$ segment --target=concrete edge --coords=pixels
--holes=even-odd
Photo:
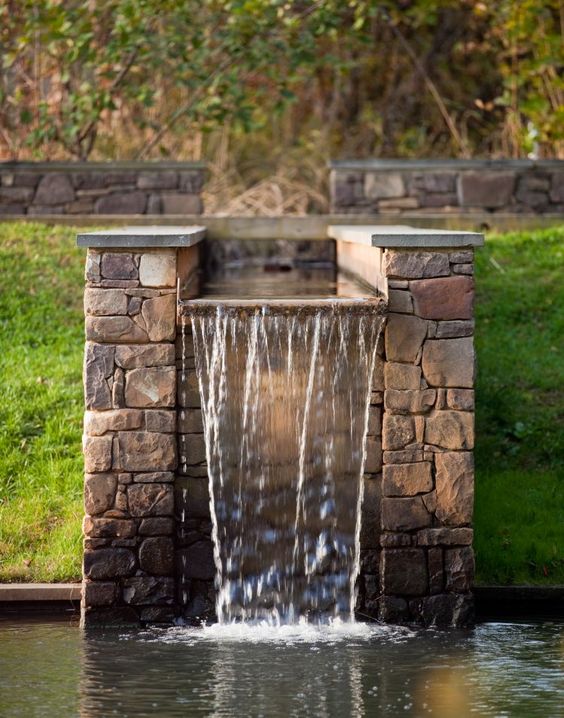
[[[400,170],[434,171],[438,169],[445,170],[459,170],[488,169],[492,170],[531,169],[539,168],[564,170],[564,160],[554,159],[543,159],[539,160],[527,159],[464,159],[446,158],[444,159],[371,159],[357,160],[353,159],[335,160],[329,160],[327,166],[333,170],[379,171]]]
[[[81,598],[81,583],[19,583],[12,583],[10,584],[0,584],[0,603],[9,602],[25,602],[38,601],[36,602],[79,601]]]
[[[203,170],[207,169],[207,163],[202,161],[106,161],[52,161],[40,162],[14,160],[0,162],[0,171],[24,171],[46,173],[66,171],[65,172],[101,171],[108,172],[130,170],[155,172],[169,170]]]
[[[127,227],[120,229],[113,229],[77,234],[77,243],[78,247],[95,248],[152,248],[175,247],[190,247],[200,242],[205,238],[207,230],[204,226],[199,225],[195,226],[153,226]]]
[[[382,248],[431,248],[481,246],[484,244],[484,237],[481,233],[430,228],[420,228],[403,225],[378,225],[374,224],[362,225],[338,225],[334,224],[327,227],[327,235],[335,240]]]

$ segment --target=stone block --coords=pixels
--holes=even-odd
[[[372,436],[368,436],[366,439],[366,456],[364,469],[366,473],[377,473],[381,471],[382,467],[382,444],[380,440]]]
[[[426,419],[425,430],[425,443],[437,446],[446,449],[460,450],[473,449],[474,445],[474,417],[472,413],[447,410],[443,411],[439,411]]]
[[[113,518],[101,518],[86,516],[83,522],[83,531],[84,535],[92,538],[130,538],[136,536],[136,525],[134,521],[125,519]]]
[[[181,409],[178,413],[177,424],[177,430],[179,434],[190,433],[203,433],[203,419],[201,409],[185,409]]]
[[[89,473],[102,472],[110,470],[112,466],[112,436],[96,437],[83,436],[83,447],[85,472]]]
[[[162,201],[162,214],[174,214],[183,215],[200,214],[202,211],[202,202],[200,196],[196,195],[180,193],[174,193],[164,192],[161,197]]]
[[[425,319],[445,320],[462,319],[471,319],[473,312],[474,284],[471,277],[460,275],[448,277],[418,280],[410,282],[410,287],[413,298],[415,314]]]
[[[58,205],[73,201],[75,197],[74,189],[70,179],[67,175],[56,173],[48,173],[39,181],[34,200],[34,204],[39,205]]]
[[[462,338],[434,340],[427,340],[423,346],[422,365],[424,377],[430,386],[466,388],[472,388],[474,381],[474,349],[472,337]]]
[[[427,555],[429,582],[429,593],[434,594],[440,594],[444,589],[444,583],[443,550],[437,546],[428,550]]]
[[[421,376],[421,367],[409,364],[405,364],[388,361],[384,362],[384,384],[386,389],[405,390],[416,390],[420,388]]]
[[[132,431],[132,432],[118,432],[118,456],[114,458],[114,462],[121,471],[142,471],[146,472],[175,470],[176,466],[176,444],[175,437],[169,434],[161,434],[157,433]]]
[[[155,575],[169,575],[173,573],[174,569],[174,547],[172,539],[167,537],[152,537],[144,540],[139,547],[139,565],[142,570]]]
[[[411,189],[418,191],[422,191],[426,193],[451,193],[455,191],[456,187],[456,172],[422,172],[413,174],[411,180],[410,185]]]
[[[470,591],[473,582],[474,574],[474,555],[471,546],[464,546],[466,547],[447,549],[445,551],[445,565],[446,587],[447,591],[460,592]]]
[[[382,499],[382,528],[386,530],[399,532],[425,528],[431,525],[431,515],[426,508],[421,496],[405,498],[390,498],[386,497]]]
[[[201,401],[197,376],[193,370],[188,372],[178,372],[178,388],[177,395],[179,404],[185,408],[199,408],[201,405]]]
[[[382,533],[380,537],[380,542],[382,547],[392,548],[407,547],[412,546],[412,535],[405,533],[397,533]]]
[[[123,581],[123,598],[126,603],[132,605],[159,605],[164,604],[166,605],[174,603],[174,583],[173,579],[167,578],[157,578],[150,576],[134,576]]]
[[[385,348],[387,361],[392,362],[401,362],[414,363],[417,361],[422,345],[427,333],[427,322],[417,317],[408,315],[398,314],[389,314],[385,330]]]
[[[430,492],[433,488],[433,482],[430,462],[419,462],[415,463],[407,463],[395,465],[385,465],[383,468],[383,495],[388,497],[403,496],[414,496],[418,494]]]
[[[474,332],[474,320],[456,320],[452,321],[439,321],[429,326],[429,338],[455,338],[472,336]]]
[[[118,585],[112,582],[94,582],[86,581],[83,585],[82,592],[85,606],[91,607],[104,606],[110,606],[116,604],[118,597]]]
[[[127,406],[143,408],[158,407],[174,407],[176,400],[176,370],[174,366],[166,367],[161,367],[140,368],[127,371],[125,379],[125,401]]]
[[[86,474],[84,484],[84,502],[85,510],[88,515],[94,515],[101,514],[113,508],[117,487],[117,476],[114,474]]]
[[[393,624],[401,624],[407,622],[409,618],[409,613],[407,601],[405,599],[395,596],[390,596],[382,595],[378,602],[378,617],[380,621]]]
[[[172,535],[174,530],[174,522],[172,518],[162,517],[152,517],[150,518],[145,518],[141,520],[138,532],[140,536],[154,536],[163,535],[165,536]]]
[[[86,338],[91,341],[108,343],[117,342],[139,342],[148,341],[148,336],[146,332],[128,316],[87,316],[85,323]]]
[[[163,433],[174,433],[176,429],[176,411],[158,410],[149,410],[145,412],[145,427],[147,431]]]
[[[474,252],[471,248],[467,250],[456,250],[449,253],[449,260],[451,264],[460,264],[473,263],[474,256]]]
[[[33,204],[28,207],[27,214],[31,216],[42,216],[64,214],[64,205],[39,205]]]
[[[413,313],[413,302],[411,294],[409,291],[398,290],[390,289],[388,293],[388,309],[390,312],[401,313],[405,313],[409,314]]]
[[[116,409],[118,410],[100,411],[86,411],[84,421],[84,430],[87,435],[92,436],[101,436],[110,431],[124,431],[142,428],[143,420],[143,412],[135,409]]]
[[[22,187],[6,187],[2,186],[0,189],[0,203],[8,205],[26,204],[30,202],[34,194],[34,190],[32,188]]]
[[[114,368],[115,347],[87,342],[85,347],[84,368],[84,390],[86,409],[110,409],[112,405],[111,391],[108,379],[113,376]]]
[[[450,528],[442,527],[440,528],[430,528],[419,531],[417,535],[417,544],[420,546],[441,546],[464,545],[471,545],[473,538],[473,529],[461,527],[459,528]]]
[[[403,414],[419,414],[429,412],[435,403],[436,395],[436,390],[432,389],[420,390],[412,390],[402,391],[394,389],[387,389],[384,394],[384,405],[386,410],[394,413]]]
[[[420,196],[420,203],[422,207],[429,208],[435,207],[439,208],[446,207],[454,207],[458,206],[458,195],[454,192],[447,192],[443,193],[438,193],[428,194]]]
[[[84,554],[84,573],[87,578],[95,580],[114,579],[129,576],[134,573],[136,566],[136,560],[135,555],[131,550],[123,548],[104,548],[95,550],[87,550]]]
[[[333,207],[349,207],[365,202],[364,187],[364,175],[360,172],[342,172],[333,170],[330,175],[330,193]]]
[[[132,254],[126,253],[122,253],[104,252],[101,258],[101,270],[102,276],[106,279],[116,279],[129,280],[138,279],[138,269],[134,261]]]
[[[142,285],[149,287],[176,287],[176,253],[174,250],[169,252],[163,252],[145,253],[141,255],[139,266],[139,278]]]
[[[415,596],[427,593],[428,587],[427,563],[424,550],[418,549],[386,549],[382,551],[383,574],[382,579],[384,593],[388,595],[396,595]]]
[[[141,313],[146,325],[149,339],[156,342],[167,341],[174,341],[176,334],[176,296],[173,294],[166,295],[145,300],[142,306]]]
[[[406,194],[402,175],[398,173],[384,172],[366,172],[364,179],[364,194],[367,199],[374,200],[402,197]]]
[[[200,464],[206,460],[206,448],[203,434],[187,434],[179,436],[180,463],[190,465]]]
[[[200,170],[192,170],[190,171],[183,171],[179,173],[179,187],[181,191],[191,194],[199,194],[203,188],[204,180],[204,171]]]
[[[164,171],[152,171],[140,172],[137,181],[137,187],[142,190],[157,189],[173,189],[177,187],[178,181],[178,175],[176,171],[168,170]]]
[[[557,203],[564,203],[564,172],[554,172],[551,177],[551,181],[550,198],[552,202]]]
[[[384,274],[388,277],[395,277],[405,279],[417,279],[446,276],[450,275],[450,266],[448,254],[446,253],[423,251],[405,250],[387,249],[384,254]]]
[[[125,381],[125,373],[121,368],[117,367],[114,372],[112,391],[112,404],[114,408],[119,409],[123,408],[125,405],[124,393]]]
[[[383,421],[383,448],[385,451],[403,449],[407,446],[415,441],[415,423],[413,418],[409,416],[384,414]]]
[[[132,484],[127,486],[127,494],[130,511],[132,516],[145,518],[152,516],[172,516],[174,508],[174,497],[172,485],[168,484],[142,483],[144,484]]]
[[[380,407],[373,406],[369,406],[368,423],[368,430],[367,432],[368,436],[380,436],[382,427],[382,411]],[[381,442],[380,444],[380,453],[381,451]]]
[[[418,448],[414,449],[408,449],[392,451],[383,451],[383,458],[384,464],[414,463],[423,460],[423,451]]]
[[[378,549],[380,544],[381,522],[380,518],[381,508],[381,481],[378,478],[374,479],[364,479],[364,494],[362,508],[362,514],[360,543],[362,550],[373,549]]]
[[[99,316],[110,315],[123,315],[127,314],[128,298],[122,289],[103,289],[86,287],[84,294],[84,310],[86,314]]]
[[[134,186],[137,179],[137,171],[131,171],[115,170],[117,171],[106,172],[104,175],[105,186],[109,187],[116,185],[120,186],[129,185]]]
[[[175,356],[174,345],[170,344],[152,344],[146,345],[143,344],[139,345],[129,345],[119,346],[115,348],[115,363],[124,369],[132,369],[144,367],[167,366],[174,365],[175,361]]]
[[[451,409],[455,410],[470,411],[474,411],[474,391],[470,389],[461,389],[455,388],[446,390],[446,405]]]
[[[174,473],[165,471],[156,471],[152,472],[134,473],[134,479],[135,483],[170,483],[174,482]]]
[[[455,264],[451,265],[453,273],[455,274],[472,276],[474,273],[474,265],[469,263],[470,264]]]
[[[490,171],[486,172],[478,171],[466,171],[460,173],[458,180],[458,195],[460,205],[464,207],[482,207],[490,209],[499,208],[510,204],[515,184],[516,174],[511,171]]]
[[[99,198],[95,204],[95,213],[100,214],[144,214],[147,202],[147,193],[138,191],[125,191],[108,194]]]
[[[179,570],[179,574],[185,579],[211,580],[215,579],[216,571],[213,554],[213,544],[209,539],[196,542],[176,553]]]
[[[459,526],[471,523],[473,511],[474,479],[473,456],[471,452],[458,452],[451,452],[439,453],[435,455],[437,503],[436,514],[437,518],[441,523],[451,526]]]
[[[410,604],[411,610],[426,627],[433,627],[442,629],[455,627],[459,628],[470,627],[474,625],[474,617],[473,600],[471,595],[441,593],[436,595],[428,596]]]

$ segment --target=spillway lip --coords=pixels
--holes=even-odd
[[[199,298],[179,301],[178,308],[180,316],[190,316],[215,312],[273,315],[274,314],[302,314],[315,313],[321,310],[341,314],[363,313],[367,314],[384,315],[387,309],[387,301],[383,296],[350,297],[297,298],[279,298],[227,299]]]

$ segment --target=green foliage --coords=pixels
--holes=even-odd
[[[0,0],[0,141],[7,156],[121,157],[177,154],[176,146],[190,147],[185,138],[217,131],[257,132],[267,119],[283,113],[291,127],[288,138],[275,137],[277,142],[299,142],[303,130],[325,129],[323,140],[331,153],[412,155],[501,153],[516,156],[537,150],[552,156],[562,151],[563,103],[561,8],[558,0],[506,0],[487,4],[479,0],[454,3],[443,0],[413,0],[407,3],[336,0],[309,3],[281,0],[117,0],[85,3],[77,0]]]

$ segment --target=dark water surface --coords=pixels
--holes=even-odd
[[[228,628],[82,632],[74,625],[55,623],[0,623],[0,716],[64,716],[273,716],[438,716],[442,718],[463,718],[467,716],[513,716],[555,718],[563,715],[564,623],[488,623],[466,632],[409,631],[405,629],[360,626],[317,628],[311,626],[261,629],[240,626]]]

